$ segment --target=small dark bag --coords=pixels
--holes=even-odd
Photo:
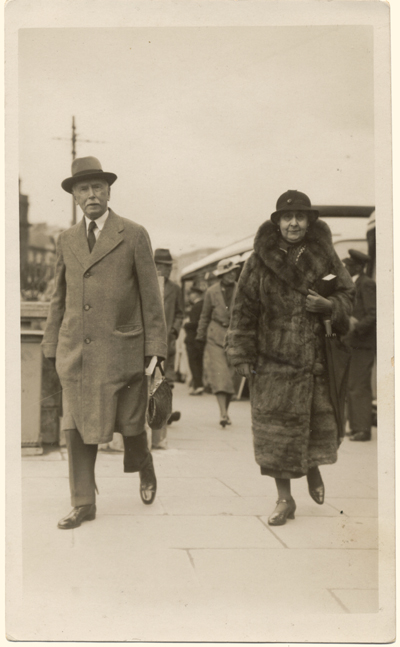
[[[151,377],[150,382],[150,390],[148,406],[147,419],[149,426],[153,429],[160,429],[166,424],[172,412],[172,390],[165,377],[165,374],[160,364],[157,364]],[[159,367],[162,377],[162,378],[156,385],[155,380],[155,374],[157,366]]]

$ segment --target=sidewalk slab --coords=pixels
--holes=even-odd
[[[288,548],[306,548],[310,549],[317,548],[356,549],[378,549],[378,527],[377,520],[366,517],[352,518],[341,516],[332,518],[324,517],[304,517],[298,516],[295,521],[290,521],[284,526],[273,527],[272,532],[284,542]],[[267,524],[267,517],[261,517],[262,521]]]

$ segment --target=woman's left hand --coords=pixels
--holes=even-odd
[[[327,299],[323,297],[313,290],[309,289],[308,291],[309,293],[306,299],[306,310],[310,312],[318,313],[323,314],[331,314],[332,310],[332,303]]]

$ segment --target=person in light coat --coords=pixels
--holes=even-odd
[[[228,411],[232,397],[235,393],[234,379],[234,371],[228,365],[224,347],[225,338],[228,328],[237,287],[236,282],[239,266],[230,259],[222,259],[213,274],[218,277],[218,282],[208,288],[205,294],[202,310],[197,330],[196,340],[200,347],[204,347],[204,356],[207,363],[207,377],[211,384],[212,391],[216,396],[220,412],[220,425],[224,428],[231,423]]]
[[[43,340],[43,355],[54,360],[63,390],[63,422],[68,450],[71,497],[73,511],[57,524],[60,529],[76,528],[85,520],[94,519],[96,514],[94,470],[98,444],[111,441],[115,430],[124,436],[124,472],[140,472],[140,495],[145,504],[153,503],[157,485],[151,454],[147,446],[145,423],[147,404],[147,382],[144,369],[155,355],[160,361],[167,356],[166,328],[160,291],[149,237],[144,227],[118,215],[109,208],[110,188],[117,178],[116,174],[103,172],[100,162],[94,157],[75,159],[72,165],[72,175],[62,182],[63,189],[72,195],[85,215],[80,222],[60,235],[58,240],[55,285]]]

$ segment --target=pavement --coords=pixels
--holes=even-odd
[[[340,447],[338,464],[320,468],[326,487],[326,503],[320,507],[309,498],[305,478],[292,483],[292,492],[297,504],[296,519],[281,527],[268,527],[267,518],[275,506],[276,492],[273,479],[261,476],[254,460],[250,427],[250,406],[248,400],[231,403],[232,426],[221,430],[215,396],[189,397],[187,385],[177,384],[174,393],[174,408],[182,411],[182,419],[168,428],[168,449],[152,451],[158,480],[157,499],[151,507],[140,502],[138,474],[123,474],[121,452],[99,452],[96,467],[96,478],[99,490],[97,520],[83,523],[79,529],[64,531],[57,529],[57,521],[70,511],[66,449],[59,449],[22,460],[23,526],[23,593],[17,618],[9,629],[9,638],[18,640],[141,641],[270,641],[302,639],[302,627],[308,642],[336,641],[351,614],[361,627],[366,614],[378,613],[377,445],[375,428],[372,442],[352,443],[346,438]]]

